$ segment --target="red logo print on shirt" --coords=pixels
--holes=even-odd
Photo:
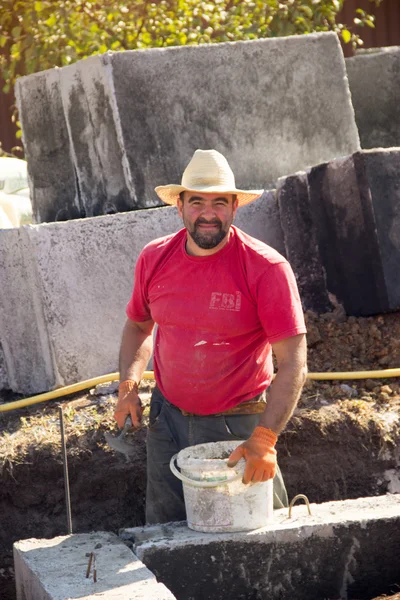
[[[240,311],[241,305],[241,294],[238,290],[235,294],[224,293],[218,292],[212,292],[211,297],[209,308],[219,310]]]

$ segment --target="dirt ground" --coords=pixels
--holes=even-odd
[[[0,413],[0,600],[15,599],[12,554],[12,543],[19,539],[49,537],[67,534],[67,527],[58,407],[63,407],[67,443],[73,531],[77,533],[98,530],[118,531],[122,527],[144,524],[146,418],[142,429],[135,434],[135,454],[129,461],[109,448],[104,439],[105,431],[117,432],[112,415],[116,395],[104,388],[21,409]],[[400,461],[400,378],[326,382],[308,380],[297,409],[278,443],[278,455],[290,497],[304,492],[314,502],[378,495],[388,492],[400,492],[400,483],[397,474]],[[400,367],[400,312],[368,318],[347,318],[339,307],[335,312],[320,316],[307,312],[309,356],[309,372],[344,371],[359,371]],[[386,599],[395,593],[391,600],[400,600],[400,577],[391,590],[380,590]],[[142,381],[142,398],[148,404],[154,381]],[[10,392],[0,395],[0,404],[20,398]]]

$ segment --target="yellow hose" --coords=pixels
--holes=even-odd
[[[119,372],[97,377],[73,384],[38,395],[28,398],[0,405],[0,412],[4,412],[32,405],[38,403],[75,393],[82,390],[93,387],[102,383],[119,380]],[[400,377],[400,368],[391,369],[366,371],[348,372],[322,372],[308,373],[307,378],[313,380],[339,380],[374,379],[396,377]],[[154,375],[153,371],[145,371],[143,375],[142,379],[153,379]]]
[[[119,373],[117,372],[106,375],[97,377],[56,389],[46,393],[41,394],[28,398],[19,400],[5,404],[0,405],[0,412],[21,408],[42,402],[68,395],[100,384],[119,380]],[[143,375],[142,379],[153,379],[154,377],[153,371],[145,371]]]

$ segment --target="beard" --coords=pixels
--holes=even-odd
[[[219,245],[229,232],[229,226],[225,231],[222,222],[218,219],[213,219],[212,221],[208,221],[200,217],[194,223],[193,229],[187,228],[189,234],[198,247],[205,249],[212,249]],[[205,232],[198,228],[201,223],[216,225],[217,229],[213,232]]]

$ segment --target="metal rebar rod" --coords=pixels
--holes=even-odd
[[[62,407],[59,407],[60,426],[62,447],[63,466],[64,474],[64,478],[65,498],[67,514],[67,522],[68,534],[72,534],[72,528],[71,509],[70,496],[69,483],[68,470],[67,455],[65,437],[64,424]]]

